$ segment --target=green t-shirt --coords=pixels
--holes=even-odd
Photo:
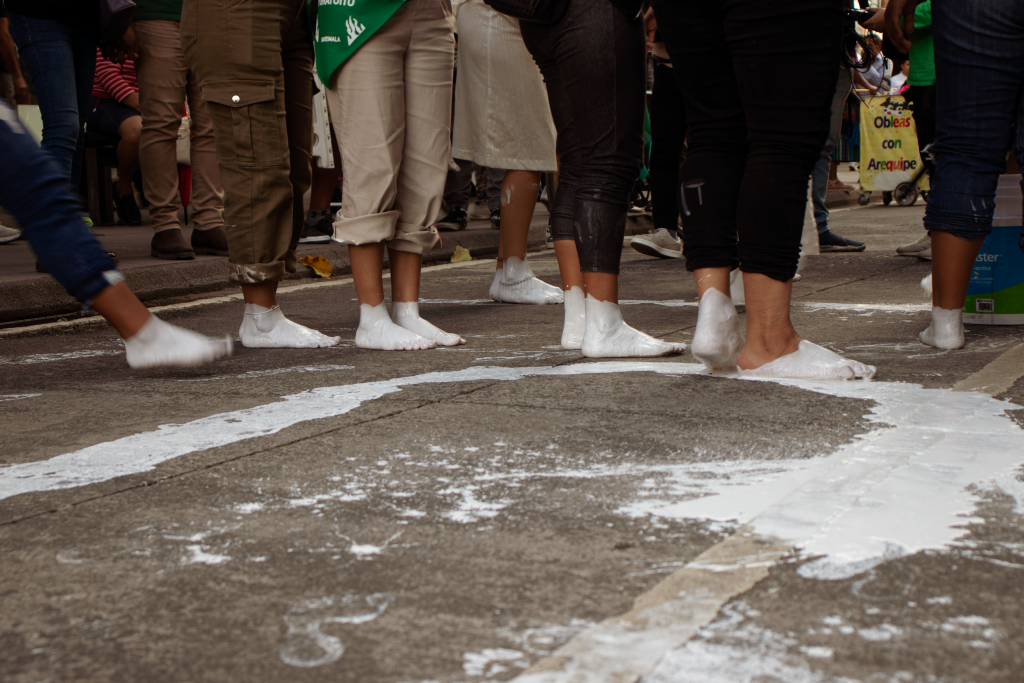
[[[916,7],[914,18],[914,32],[909,36],[912,42],[912,46],[909,53],[910,68],[908,78],[908,83],[913,86],[930,86],[936,83],[935,73],[931,10],[931,0],[927,0]]]
[[[183,0],[134,0],[137,6],[135,20],[167,20],[180,22]]]
[[[314,38],[317,73],[323,83],[329,87],[331,75],[372,35],[385,24],[406,0],[319,0]]]

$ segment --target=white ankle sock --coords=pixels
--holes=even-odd
[[[329,337],[321,333],[288,320],[277,304],[269,309],[256,304],[245,304],[244,317],[239,332],[241,343],[248,348],[324,348],[334,346],[340,342],[340,337]]]
[[[384,302],[375,306],[364,304],[360,305],[360,320],[355,339],[356,347],[381,350],[415,350],[432,349],[437,346],[437,342],[423,337],[394,323],[391,319]]]
[[[684,352],[687,346],[682,343],[668,343],[650,336],[631,327],[624,322],[617,304],[596,300],[593,296],[588,294],[585,300],[586,327],[582,347],[583,355],[589,357],[655,357]]]
[[[876,372],[875,367],[844,358],[833,352],[805,340],[800,340],[797,351],[774,360],[754,369],[738,371],[740,376],[774,378],[821,380],[829,380],[872,379]]]
[[[426,339],[435,341],[440,346],[450,347],[465,344],[465,340],[456,334],[444,332],[419,316],[418,302],[392,302],[394,321],[397,325]]]
[[[578,350],[582,348],[586,327],[586,307],[584,294],[581,287],[575,286],[568,290],[564,291],[564,324],[561,339],[561,346],[566,349]]]
[[[919,333],[919,339],[924,344],[945,350],[951,350],[963,348],[965,344],[964,327],[962,323],[962,310],[947,310],[933,305],[931,323],[928,328]]]
[[[132,369],[141,369],[159,367],[185,367],[201,365],[226,356],[230,356],[232,352],[232,343],[230,337],[218,340],[209,338],[185,329],[171,325],[161,320],[154,315],[136,334],[124,341],[126,352],[126,360]]]
[[[558,304],[563,303],[563,293],[559,288],[548,284],[536,278],[526,260],[515,257],[510,257],[505,260],[502,268],[497,270],[489,294],[492,299],[500,302],[530,304]]]
[[[699,304],[697,325],[691,345],[691,354],[699,360],[712,372],[730,372],[736,370],[736,359],[743,347],[738,318],[732,298],[713,288],[705,291]]]

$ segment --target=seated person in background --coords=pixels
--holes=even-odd
[[[93,87],[94,107],[87,120],[87,129],[120,138],[117,148],[118,166],[118,178],[114,193],[115,204],[120,223],[128,225],[142,225],[141,214],[135,200],[132,185],[132,177],[139,168],[139,149],[142,126],[137,82],[134,63],[131,59],[121,65],[104,58],[97,48],[95,78]]]

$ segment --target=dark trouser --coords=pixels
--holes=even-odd
[[[56,20],[20,16],[12,12],[9,16],[11,31],[33,81],[43,122],[42,148],[50,154],[76,194],[79,189],[84,152],[84,138],[83,127],[92,107],[92,95],[96,58],[96,36],[94,26],[75,26]]]
[[[455,163],[459,166],[459,170],[448,169],[444,193],[444,198],[448,211],[461,209],[465,211],[468,207],[471,190],[473,162],[456,158]]]
[[[65,171],[51,156],[42,152],[6,103],[0,100],[0,156],[4,161],[0,165],[0,204],[14,215],[41,264],[75,298],[87,306],[95,296],[120,278],[112,261],[83,221],[76,197],[70,192]]]
[[[296,272],[296,249],[303,225],[302,196],[311,184],[312,79],[313,49],[309,41],[305,0],[252,0],[242,3],[227,0],[184,0],[181,21],[181,45],[187,64],[198,79],[212,119],[221,179],[225,191],[224,208],[229,251],[229,281],[241,285],[283,280],[286,272]]]
[[[682,172],[681,202],[683,211],[684,247],[688,270],[728,267],[786,282],[794,276],[799,258],[809,176],[829,133],[831,110],[841,56],[842,0],[807,0],[769,3],[756,0],[654,0],[660,34],[676,67],[686,101],[688,123],[687,156]],[[800,72],[800,87],[780,87],[779,74],[789,64]]]
[[[679,220],[678,196],[680,167],[685,153],[687,132],[685,102],[672,67],[665,64],[657,64],[654,73],[654,84],[650,108],[651,137],[650,174],[651,197],[653,206],[652,214],[654,229],[664,228],[674,232],[678,230]]]
[[[558,133],[557,148],[560,158],[560,175],[550,221],[553,240],[575,239],[582,271],[618,274],[630,192],[642,166],[645,74],[644,20],[630,20],[607,0],[570,0],[566,14],[555,24],[521,23],[525,44],[539,66],[546,84],[553,118]]]
[[[915,125],[919,149],[923,150],[927,145],[933,143],[936,137],[936,106],[935,86],[909,86],[905,94],[906,100],[913,103],[912,113]],[[934,163],[924,158],[923,152],[922,159],[931,176],[934,171]]]

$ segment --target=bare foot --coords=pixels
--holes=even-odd
[[[685,343],[673,343],[665,342],[632,328],[624,322],[617,304],[597,300],[592,295],[586,295],[586,329],[582,345],[582,354],[587,357],[656,357],[685,352],[686,347]]]
[[[502,268],[496,271],[495,278],[491,286],[489,294],[492,299],[499,302],[529,304],[558,304],[563,303],[563,293],[559,288],[541,281],[535,277],[527,261],[516,257],[510,257],[505,260]]]
[[[270,309],[254,304],[246,304],[243,322],[239,330],[239,334],[242,345],[248,348],[324,348],[334,346],[340,342],[340,337],[331,337],[288,320],[277,304]]]
[[[421,350],[437,348],[437,341],[429,340],[392,322],[384,302],[376,306],[365,304],[360,305],[360,320],[355,339],[356,346],[361,348],[383,350]]]
[[[456,334],[444,332],[419,316],[418,302],[393,302],[394,322],[401,327],[426,339],[435,341],[440,346],[450,347],[466,344],[465,340]]]
[[[230,338],[212,339],[188,330],[167,323],[152,315],[137,333],[125,341],[126,359],[132,369],[143,369],[161,367],[189,367],[202,365],[223,357],[232,355],[232,343]]]
[[[753,377],[824,380],[872,379],[876,373],[876,367],[844,358],[829,350],[805,340],[800,340],[797,351],[780,357],[751,370],[739,370],[740,376]]]
[[[739,321],[732,299],[718,290],[713,288],[705,291],[700,300],[696,330],[691,345],[691,354],[712,372],[730,372],[736,370],[736,360],[743,347],[743,340],[740,334]]]
[[[565,349],[578,350],[582,348],[586,327],[586,311],[584,294],[581,287],[575,286],[568,290],[564,291],[564,322],[560,345]]]
[[[964,327],[961,321],[962,310],[948,310],[933,306],[932,311],[932,320],[930,326],[918,334],[922,343],[942,350],[953,350],[963,348],[965,344]]]

